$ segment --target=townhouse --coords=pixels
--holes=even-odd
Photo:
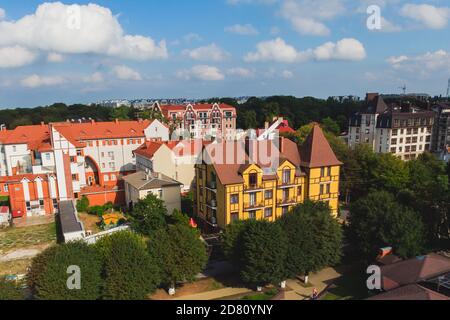
[[[173,127],[177,136],[188,137],[195,139],[200,139],[222,137],[233,139],[236,129],[236,120],[237,116],[236,109],[232,106],[225,104],[198,104],[176,105],[163,105],[156,102],[153,107],[153,111],[162,115]]]
[[[319,125],[314,125],[311,133],[301,147],[287,138],[279,138],[270,140],[256,140],[226,141],[206,146],[202,163],[196,166],[196,178],[195,211],[208,230],[215,231],[222,229],[233,221],[251,219],[265,219],[269,221],[274,221],[291,210],[296,205],[308,199],[327,202],[331,209],[333,215],[338,216],[339,179],[341,162],[336,158]]]
[[[435,118],[435,112],[428,110],[422,110],[408,103],[404,103],[402,106],[394,105],[389,106],[384,102],[383,97],[375,93],[368,93],[366,99],[366,108],[352,117],[349,122],[348,145],[352,148],[359,144],[368,144],[376,153],[391,153],[406,161],[416,158],[421,154],[432,149],[432,141],[433,129]]]
[[[10,196],[11,211],[29,216],[55,213],[58,201],[63,201],[77,199],[84,195],[90,200],[91,205],[100,205],[110,201],[114,203],[124,203],[125,199],[122,177],[137,170],[133,151],[148,140],[160,141],[169,139],[169,128],[156,120],[116,121],[110,122],[99,122],[91,121],[83,123],[68,122],[23,126],[10,131],[2,131],[0,145],[1,154],[0,163],[0,187],[4,195]]]

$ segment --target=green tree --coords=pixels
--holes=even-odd
[[[142,300],[155,291],[160,282],[160,271],[158,267],[158,262],[148,255],[145,242],[140,236],[128,231],[121,231],[100,239],[95,246],[100,252],[104,260],[104,271],[103,269],[104,281],[102,298],[106,300]]]
[[[83,195],[81,199],[77,201],[77,203],[76,208],[78,212],[87,212],[89,208],[90,202],[89,204],[89,199],[85,196]]]
[[[206,246],[200,238],[198,233],[193,232],[190,226],[178,223],[174,225],[170,225],[165,229],[160,229],[151,235],[148,244],[149,255],[157,262],[162,272],[163,283],[175,289],[176,282],[187,281],[193,281],[196,275],[202,271],[206,264],[208,259],[206,250]]]
[[[113,108],[111,111],[110,119],[113,120],[117,119],[120,120],[128,120],[130,119],[130,115],[132,111],[132,110],[130,107],[123,105],[116,108]]]
[[[100,297],[102,261],[98,251],[94,248],[82,242],[72,242],[53,247],[42,253],[35,258],[32,264],[29,280],[37,298],[45,300],[96,300]],[[70,290],[67,285],[68,275],[68,269],[71,265],[79,267],[81,279],[81,290]]]
[[[339,263],[342,255],[343,237],[342,227],[332,215],[329,207],[326,203],[307,201],[295,207],[293,211],[282,217],[278,222],[281,226],[288,239],[288,254],[286,263],[289,274],[292,277],[302,274],[307,275],[312,272],[316,272],[327,266],[333,266]]]
[[[223,250],[226,257],[231,263],[237,266],[241,264],[241,254],[240,250],[242,242],[242,236],[246,229],[248,225],[255,222],[255,220],[240,220],[232,223],[226,226],[223,234],[222,235],[222,239]]]
[[[325,130],[337,136],[338,135],[340,134],[340,127],[338,123],[336,121],[329,117],[326,117],[321,121],[322,127]]]
[[[138,201],[135,205],[133,209],[129,214],[132,227],[135,231],[143,235],[149,236],[154,232],[162,228],[165,228],[167,224],[166,220],[168,212],[163,201],[152,194],[149,194],[146,198]]]
[[[256,112],[253,110],[243,110],[239,112],[240,118],[240,127],[244,129],[256,129],[257,127]]]
[[[24,300],[24,294],[17,284],[15,282],[7,281],[4,279],[0,279],[0,301],[15,300]]]
[[[288,252],[288,240],[280,225],[266,221],[258,221],[255,223],[250,223],[245,229],[242,235],[241,247],[237,249],[241,252],[242,259],[240,266],[240,275],[243,281],[251,285],[262,286],[269,284],[277,284],[286,279],[288,275],[286,268],[286,259]]]
[[[424,247],[424,227],[420,217],[417,213],[406,207],[400,205],[392,195],[384,191],[374,192],[363,198],[353,203],[350,208],[348,235],[351,244],[361,256],[369,262],[373,260],[377,255],[381,247],[392,246],[395,253],[403,258],[409,258],[423,253]]]

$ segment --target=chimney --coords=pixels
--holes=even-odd
[[[119,124],[119,119],[116,118],[115,121],[116,124]]]
[[[44,121],[41,121],[41,126],[45,126],[45,125]]]
[[[91,119],[91,124],[94,125],[95,124],[95,120]]]
[[[142,123],[143,121],[142,117],[141,119],[140,117],[138,120],[139,123]]]
[[[265,125],[266,126],[264,126],[266,130],[269,128],[269,124],[266,120]]]
[[[284,137],[280,137],[280,152],[283,153],[284,153],[284,143],[285,145]]]

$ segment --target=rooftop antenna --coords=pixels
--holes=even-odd
[[[401,89],[403,91],[403,95],[406,95],[406,91],[407,89],[406,85],[404,85],[401,87],[398,88]]]

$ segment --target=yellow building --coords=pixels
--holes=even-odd
[[[249,219],[265,219],[269,221],[274,221],[286,213],[296,205],[307,199],[324,201],[328,203],[334,215],[338,213],[339,182],[340,168],[342,164],[336,157],[319,126],[315,125],[311,133],[301,147],[288,139],[281,137],[277,146],[274,141],[254,141],[226,142],[214,144],[205,147],[203,163],[196,165],[195,204],[195,212],[209,226],[222,229],[233,221]]]

